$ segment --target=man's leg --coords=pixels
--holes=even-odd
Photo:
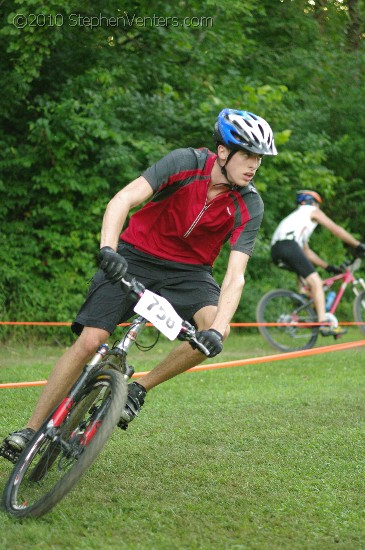
[[[327,324],[320,327],[320,332],[322,336],[333,336],[337,338],[344,334],[346,331],[341,328],[338,324],[336,317],[330,313],[326,313],[325,304],[325,297],[322,280],[317,272],[314,272],[307,277],[306,280],[311,292],[317,314],[318,320],[319,321]]]
[[[319,274],[315,271],[306,277],[306,281],[310,289],[319,322],[325,321],[325,298],[323,288],[323,284]]]
[[[147,374],[139,380],[139,384],[143,386],[147,391],[160,384],[174,377],[199,364],[207,357],[197,350],[193,350],[189,343],[185,342],[171,351],[166,358]],[[197,312],[194,316],[194,320],[199,330],[209,329],[215,317],[217,306],[206,306]]]
[[[176,348],[170,352],[168,356],[151,371],[140,379],[139,382],[147,391],[160,384],[180,374],[202,362],[206,357],[201,352],[192,349],[192,348],[188,343],[184,342]]]
[[[199,364],[207,357],[197,350],[193,350],[189,343],[184,342],[169,353],[167,357],[148,373],[137,382],[133,382],[129,384],[128,397],[126,406],[122,412],[120,421],[118,425],[121,429],[127,429],[128,425],[139,413],[144,402],[147,391]],[[216,314],[217,306],[206,306],[197,312],[194,316],[194,320],[199,330],[209,329],[211,326]],[[224,336],[226,339],[229,330]]]
[[[26,427],[37,431],[45,419],[67,394],[67,393],[79,376],[84,366],[93,356],[99,346],[107,340],[109,336],[109,332],[98,328],[84,327],[83,331],[75,342],[60,358],[57,362],[38,401],[30,419]]]

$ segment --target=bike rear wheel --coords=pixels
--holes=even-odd
[[[120,419],[120,413],[126,402],[128,385],[127,380],[121,373],[111,370],[100,371],[89,379],[78,398],[74,402],[66,418],[59,428],[53,428],[50,422],[52,414],[35,434],[29,445],[22,453],[5,487],[3,495],[3,506],[8,513],[19,518],[28,516],[39,517],[55,506],[76,484],[84,472],[95,460]]]
[[[357,296],[354,302],[354,315],[355,321],[361,323],[365,322],[365,290],[364,290]],[[359,325],[359,329],[365,334],[365,325]]]
[[[317,321],[317,315],[306,298],[292,291],[283,289],[278,289],[269,292],[262,297],[257,306],[256,311],[256,319],[258,323],[288,323],[288,325],[276,326],[259,326],[259,331],[263,337],[269,344],[278,349],[285,352],[293,351],[312,348],[317,340],[319,330],[317,326],[310,325]],[[300,327],[296,325],[299,323],[309,323],[308,327]]]

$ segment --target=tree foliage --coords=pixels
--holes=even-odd
[[[265,160],[255,182],[265,201],[265,219],[247,275],[251,291],[243,300],[236,318],[253,318],[253,308],[264,287],[274,283],[269,257],[269,240],[277,221],[294,207],[293,191],[303,187],[315,188],[324,195],[327,213],[358,236],[365,235],[364,196],[365,159],[364,50],[364,0],[282,0],[182,1],[174,6],[157,1],[138,1],[122,7],[114,0],[98,2],[3,0],[0,35],[0,76],[3,92],[0,101],[0,214],[1,226],[0,300],[2,319],[63,321],[72,319],[83,298],[94,269],[102,216],[107,203],[117,190],[172,148],[184,146],[213,146],[211,137],[214,120],[223,107],[243,108],[260,114],[272,124],[280,156]],[[318,245],[325,255],[341,257],[344,250],[327,235],[320,236]],[[215,267],[218,280],[223,276],[228,249],[224,250]]]

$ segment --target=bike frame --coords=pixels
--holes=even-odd
[[[359,268],[361,264],[361,260],[355,259],[347,268],[346,266],[344,273],[343,273],[329,277],[323,280],[323,287],[326,292],[333,284],[339,281],[343,281],[342,282],[337,292],[333,303],[329,311],[330,313],[334,314],[349,284],[352,284],[354,294],[356,296],[361,292],[356,286],[361,286],[361,289],[365,290],[365,282],[363,278],[356,278],[353,273]],[[305,285],[306,290],[309,292],[307,285]]]
[[[284,352],[308,349],[314,346],[322,323],[318,322],[315,308],[309,286],[302,277],[298,277],[299,289],[295,291],[285,288],[274,289],[263,295],[256,307],[256,316],[259,330],[265,340],[271,345]],[[334,275],[323,280],[323,290],[326,291],[336,283],[340,285],[334,295],[334,300],[329,312],[334,318],[333,323],[336,319],[334,315],[349,283],[355,295],[353,306],[353,313],[357,324],[364,325],[365,297],[365,282],[363,278],[355,278],[354,273],[361,265],[361,259],[357,258],[343,263],[341,267],[342,273]],[[284,264],[279,267],[288,269]],[[365,328],[361,330],[365,333]]]
[[[109,366],[116,369],[129,378],[133,375],[134,370],[127,362],[127,355],[130,348],[135,342],[139,334],[145,327],[147,320],[139,315],[131,324],[127,331],[119,341],[110,350],[108,344],[102,344],[98,349],[96,353],[89,363],[84,368],[82,373],[67,396],[56,409],[47,425],[48,430],[52,430],[60,426],[65,419],[72,408],[78,394],[85,384],[90,375],[104,366]],[[84,434],[85,439],[84,444],[87,445],[94,435],[90,430]],[[108,359],[118,356],[117,364],[108,364]],[[104,365],[100,365],[102,360]]]
[[[47,424],[47,428],[50,434],[56,437],[57,429],[64,421],[72,408],[77,397],[89,378],[94,372],[107,367],[116,369],[126,377],[131,378],[134,372],[133,367],[127,363],[127,356],[130,349],[135,343],[139,335],[143,330],[148,322],[148,320],[139,314],[131,323],[122,338],[115,343],[111,349],[107,344],[102,344],[98,349],[94,356],[84,368],[79,378],[71,389],[69,393],[55,410]],[[86,446],[92,439],[97,429],[97,423],[91,425],[84,435],[83,445]],[[196,342],[195,334],[195,330],[187,321],[183,322],[182,330],[192,341]],[[139,287],[134,287],[134,293],[140,297],[143,293],[141,285],[138,282]],[[199,344],[200,349],[207,355],[210,352],[201,344]],[[133,281],[132,285],[137,283]]]
[[[346,269],[346,273],[333,276],[324,280],[323,285],[325,289],[329,289],[337,281],[342,281],[341,285],[337,292],[336,296],[332,305],[329,311],[331,313],[335,312],[342,298],[347,287],[350,283],[354,283],[356,280],[354,276],[350,270]]]

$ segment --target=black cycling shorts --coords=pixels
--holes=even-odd
[[[278,241],[271,247],[271,255],[275,264],[295,272],[301,277],[306,278],[311,274],[316,271],[316,269],[304,253],[302,249],[296,241],[290,240],[281,240],[283,241]]]
[[[168,300],[182,318],[191,321],[194,314],[202,308],[210,305],[217,306],[221,288],[213,278],[210,266],[204,266],[188,265],[161,259],[151,256],[137,250],[129,244],[123,243],[118,248],[118,252],[125,257],[128,263],[128,274],[132,275],[148,289],[162,296]],[[84,303],[71,327],[73,332],[80,334],[84,326],[93,327],[103,329],[112,334],[118,324],[126,321],[134,315],[133,308],[136,302],[119,283],[110,283],[103,271],[99,270],[92,279],[88,294]]]

